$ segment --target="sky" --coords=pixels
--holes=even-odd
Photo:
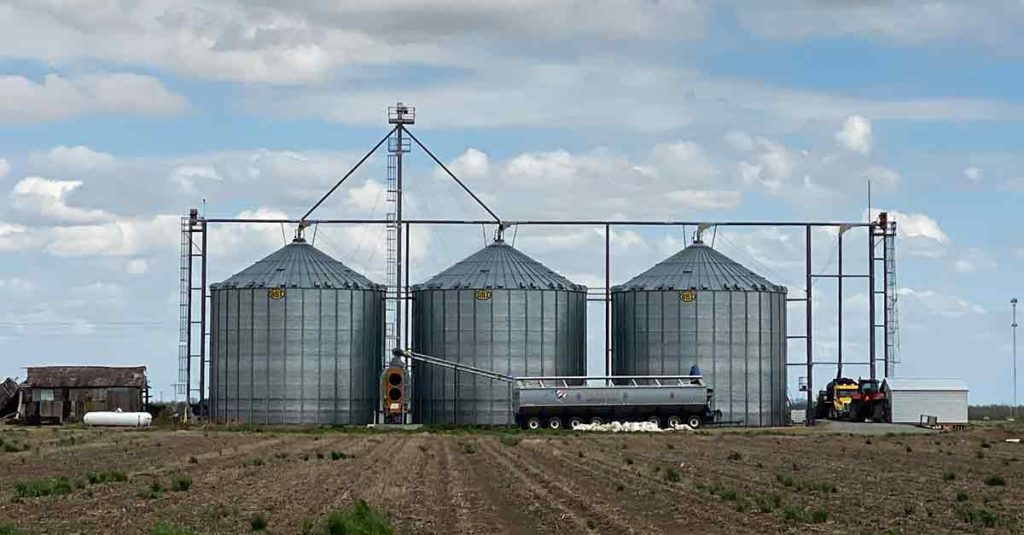
[[[0,374],[23,378],[25,366],[57,364],[148,365],[155,398],[172,399],[177,379],[180,217],[197,206],[209,217],[299,217],[387,132],[386,109],[398,101],[417,107],[413,132],[503,219],[665,219],[695,221],[865,221],[878,210],[888,211],[898,223],[899,377],[963,377],[974,403],[1009,402],[1013,391],[1010,299],[1023,293],[1024,238],[1019,225],[1024,189],[1024,1],[953,2],[520,0],[472,4],[451,0],[289,2],[287,10],[265,0],[7,0],[0,7]],[[862,279],[850,279],[840,300],[834,279],[819,279],[813,286],[815,359],[832,361],[841,343],[847,362],[866,361],[868,288]],[[716,248],[801,298],[804,294],[802,233],[784,228],[720,228],[710,233]],[[525,227],[512,231],[516,247],[578,283],[603,286],[602,228]],[[405,170],[407,218],[485,218],[486,214],[419,151],[412,150]],[[221,281],[281,246],[293,230],[273,225],[211,226],[210,280]],[[611,235],[613,284],[625,281],[686,245],[695,229],[619,227]],[[411,279],[419,283],[484,245],[495,229],[423,227],[412,232]],[[384,217],[385,157],[377,153],[313,215],[324,218]],[[379,226],[317,227],[315,245],[377,281],[384,281],[384,239]],[[820,230],[812,238],[814,272],[835,273],[837,234]],[[603,307],[597,303],[588,309],[588,364],[598,374],[603,352]],[[844,234],[844,271],[865,273],[867,236],[856,228]],[[796,302],[789,307],[789,334],[803,335],[803,308]],[[789,361],[803,361],[803,341],[791,341]],[[789,392],[796,397],[801,368],[789,369]],[[820,386],[836,370],[818,365],[814,381]],[[845,324],[841,342],[835,324],[841,306]],[[866,366],[850,366],[846,375],[867,375]]]

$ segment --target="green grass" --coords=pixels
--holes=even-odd
[[[968,503],[957,503],[954,511],[956,516],[965,523],[988,528],[1001,527],[1013,528],[1015,523],[1010,519],[1005,518],[993,511],[981,507],[977,508],[973,507]]]
[[[500,443],[506,446],[513,447],[517,446],[519,443],[519,438],[515,436],[511,435],[502,435],[499,439]]]
[[[670,468],[665,471],[664,476],[667,481],[672,482],[679,482],[681,479],[679,472],[674,469]]]
[[[349,455],[348,455],[343,452],[335,451],[331,451],[330,456],[331,460],[334,461],[349,458]]]
[[[91,485],[101,484],[111,482],[124,482],[128,481],[128,477],[124,472],[118,471],[107,471],[105,472],[100,472],[90,473],[86,475],[86,478]]]
[[[268,524],[266,519],[261,514],[257,513],[251,517],[250,522],[250,526],[252,531],[256,532],[263,531],[267,528]]]
[[[332,512],[327,518],[327,534],[332,535],[393,535],[394,530],[389,521],[384,515],[371,507],[363,500],[359,501],[347,510]]]
[[[969,495],[965,492],[961,491],[956,494],[956,501],[959,502],[965,502],[969,500]]]
[[[27,532],[18,529],[10,525],[6,524],[0,524],[0,535],[26,535]]]
[[[150,535],[196,535],[196,532],[190,529],[166,523],[159,523],[150,530]]]
[[[163,494],[164,490],[160,483],[154,481],[147,489],[138,493],[138,497],[146,499],[155,499],[160,498]]]
[[[984,484],[991,486],[1005,486],[1006,484],[1005,480],[999,476],[989,476],[984,479]]]
[[[171,489],[176,492],[182,492],[190,490],[192,486],[193,482],[192,477],[185,475],[180,475],[173,478],[171,486]]]
[[[942,475],[943,480],[948,481],[952,481],[956,479],[956,475],[954,472],[948,471],[944,471]]]
[[[55,495],[64,495],[72,493],[72,483],[65,477],[49,478],[16,483],[15,488],[16,495],[21,498],[28,498],[41,497]]]

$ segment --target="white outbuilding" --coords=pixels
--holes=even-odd
[[[939,424],[964,424],[968,422],[968,387],[964,381],[957,379],[887,378],[883,384],[883,389],[889,401],[892,423],[920,423],[930,416],[936,417]]]

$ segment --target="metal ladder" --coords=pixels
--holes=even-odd
[[[387,155],[386,200],[388,206],[386,232],[386,284],[385,309],[385,354],[388,354],[396,348],[398,342],[397,319],[400,296],[400,290],[397,286],[397,271],[398,225],[396,217],[398,194],[396,179],[397,173],[397,155],[392,152]]]
[[[888,229],[884,229],[883,241],[885,264],[884,262],[885,278],[887,285],[886,314],[889,320],[886,329],[885,342],[890,361],[890,372],[895,376],[895,371],[900,363],[899,352],[898,289],[896,274],[896,222],[890,222]]]

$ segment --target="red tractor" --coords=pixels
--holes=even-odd
[[[882,422],[886,420],[887,412],[887,399],[885,393],[880,389],[881,383],[876,379],[859,379],[857,391],[851,394],[850,419],[854,421],[863,421],[867,419],[877,422]]]

